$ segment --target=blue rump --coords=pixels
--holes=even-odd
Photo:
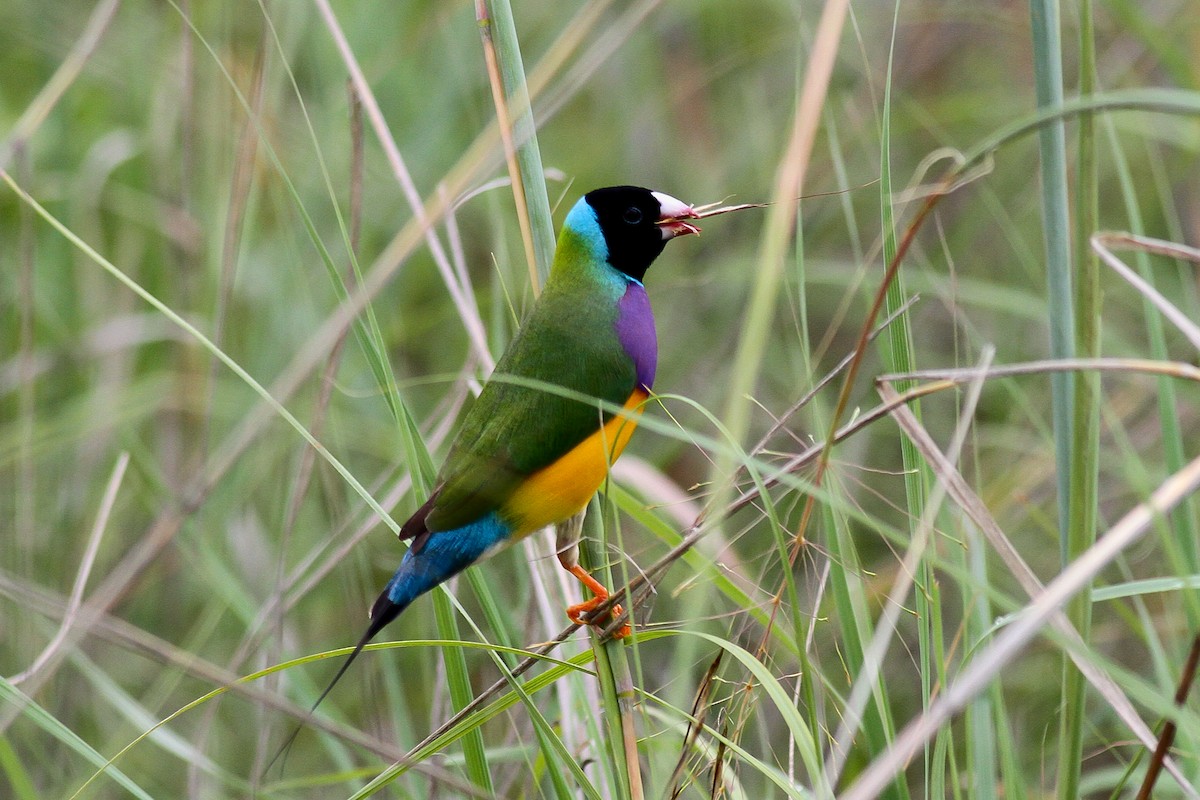
[[[476,562],[507,541],[511,533],[510,527],[494,512],[476,521],[454,530],[431,533],[421,547],[411,547],[385,589],[386,598],[398,606],[405,607],[418,597]]]

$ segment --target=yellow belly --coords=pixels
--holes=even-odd
[[[512,539],[518,539],[546,526],[567,519],[583,508],[602,484],[612,463],[618,458],[636,427],[642,403],[649,395],[638,388],[623,407],[633,413],[631,418],[616,416],[606,422],[604,426],[555,462],[530,476],[505,503],[500,513],[513,524]]]

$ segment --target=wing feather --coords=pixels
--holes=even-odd
[[[614,330],[615,304],[589,296],[589,302],[567,304],[548,290],[501,360],[493,376],[467,414],[438,478],[440,490],[424,522],[431,532],[451,530],[498,509],[526,477],[556,461],[596,431],[609,416],[596,400],[622,406],[636,387],[636,367],[621,345]],[[583,400],[539,387],[537,383],[550,384],[589,399]]]

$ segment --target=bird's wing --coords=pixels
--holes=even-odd
[[[401,541],[412,539],[412,549],[417,552],[422,548],[430,533],[427,523],[428,516],[436,503],[442,491],[442,486],[436,486],[426,501],[401,527],[398,537]]]
[[[574,314],[539,313],[540,307],[519,333],[467,415],[439,476],[439,493],[423,523],[430,532],[453,530],[499,508],[528,476],[555,462],[599,429],[611,413],[602,412],[596,399],[620,406],[626,402],[636,387],[636,369],[612,331],[611,323],[589,324],[587,309],[576,308]],[[530,384],[549,383],[586,398],[568,397]]]

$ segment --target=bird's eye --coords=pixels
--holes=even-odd
[[[635,225],[641,222],[643,218],[643,213],[641,209],[637,207],[629,207],[624,212],[623,219],[627,224]]]

